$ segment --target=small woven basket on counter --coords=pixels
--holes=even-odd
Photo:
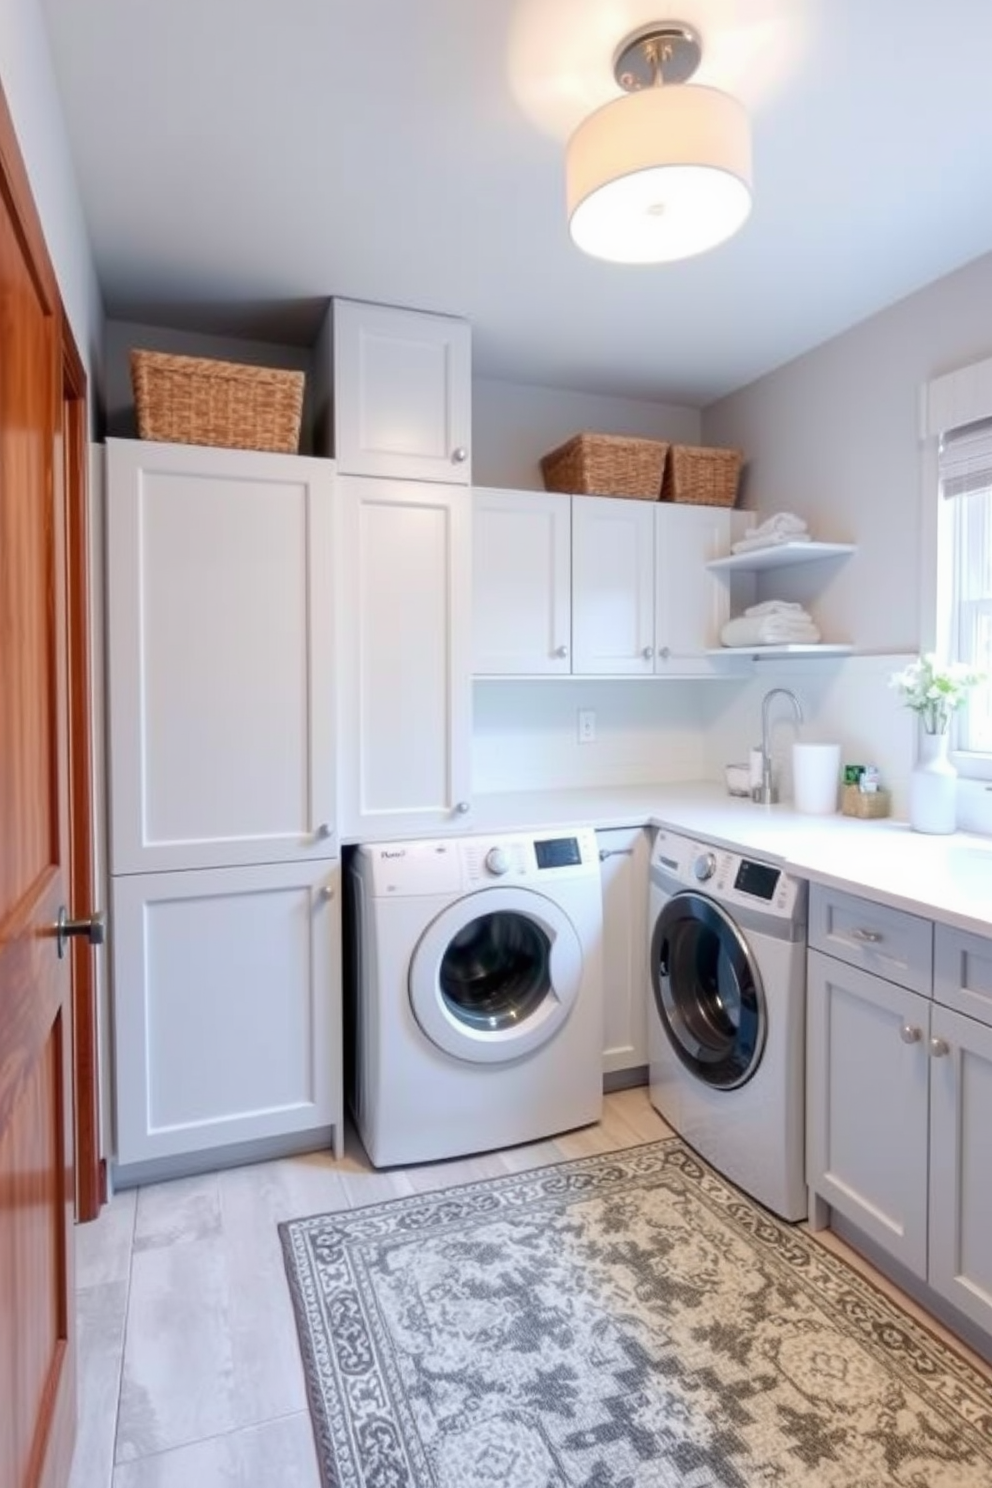
[[[574,494],[586,494],[652,500],[660,499],[665,461],[669,446],[666,442],[640,438],[601,434],[581,433],[545,455],[540,462],[547,491]]]
[[[251,366],[236,363],[135,349],[131,351],[130,362],[139,437],[145,440],[290,453],[298,451],[305,377],[303,372]]]
[[[730,507],[735,504],[743,458],[741,450],[690,446],[674,444],[669,448],[661,494],[661,500],[678,503]]]
[[[860,791],[856,784],[844,784],[841,791],[841,810],[844,815],[865,819],[875,819],[887,817],[890,813],[891,799],[890,792],[883,790],[869,793]]]

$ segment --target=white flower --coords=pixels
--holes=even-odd
[[[979,670],[957,662],[938,667],[935,653],[927,653],[917,658],[903,670],[890,676],[889,685],[899,691],[906,706],[922,716],[924,727],[928,733],[943,733],[947,731],[952,713],[965,702],[971,689],[987,680],[986,675]]]

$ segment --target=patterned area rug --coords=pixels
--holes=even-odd
[[[992,1483],[992,1386],[861,1277],[801,1232],[777,1222],[702,1165],[677,1138],[615,1153],[346,1212],[298,1220],[280,1227],[305,1364],[317,1447],[325,1488],[792,1488],[989,1488]]]

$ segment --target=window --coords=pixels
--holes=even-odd
[[[992,358],[933,379],[923,390],[921,433],[924,443],[924,500],[921,525],[922,567],[921,649],[992,672]],[[951,740],[953,759],[962,779],[959,794],[959,824],[992,831],[992,763],[992,683],[973,690],[967,704],[954,715]]]
[[[942,510],[938,522],[942,582],[938,588],[948,657],[992,673],[992,420],[956,429],[941,436],[938,453],[938,471]],[[959,767],[969,774],[985,774],[983,755],[992,768],[992,685],[976,689],[955,718],[955,748],[963,757]]]

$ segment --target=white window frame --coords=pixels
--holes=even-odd
[[[941,435],[966,426],[992,419],[992,357],[931,380],[921,389],[920,430],[923,443],[921,533],[921,606],[920,625],[921,649],[943,656],[950,654],[953,620],[953,513],[950,502],[940,496],[938,451]],[[955,748],[956,737],[952,724],[951,757],[964,784],[969,780],[980,784],[992,780],[992,754],[967,753]]]

